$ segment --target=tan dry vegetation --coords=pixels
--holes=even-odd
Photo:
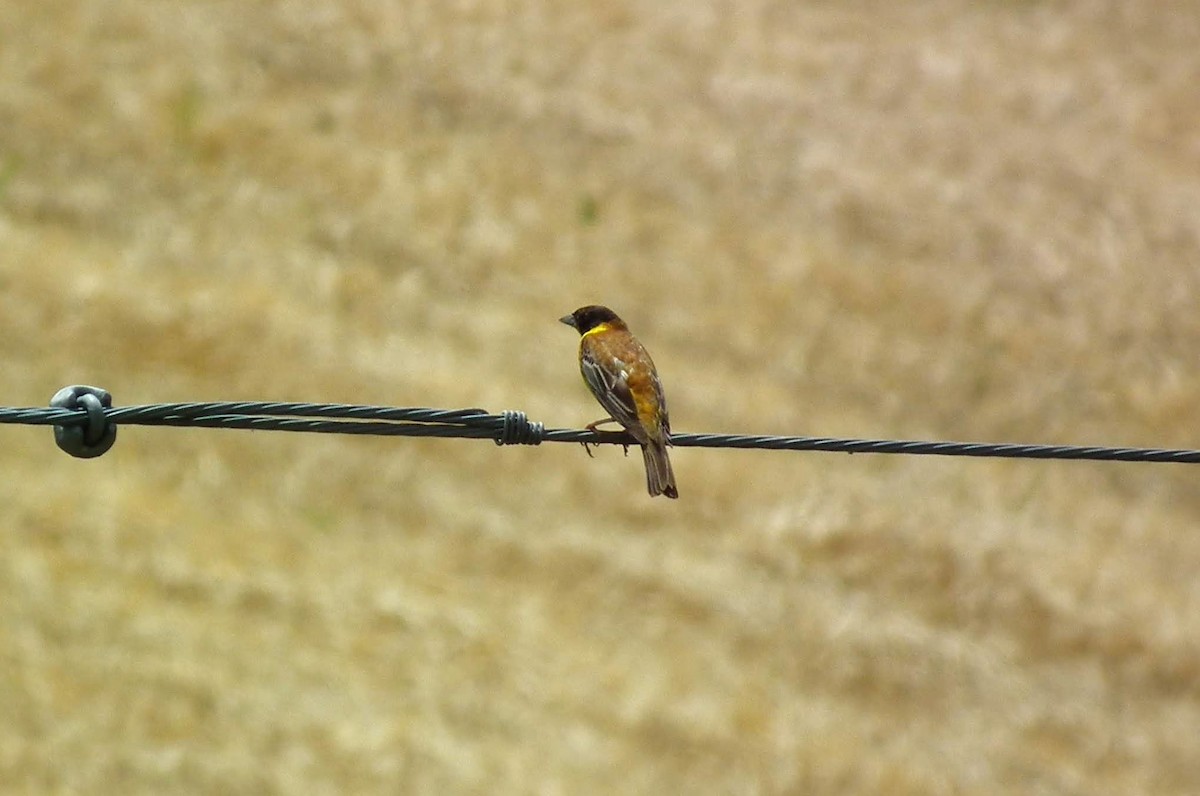
[[[63,383],[103,384],[120,403],[245,398],[523,409],[551,425],[577,426],[598,416],[575,373],[572,335],[554,319],[588,300],[616,306],[657,354],[678,429],[1195,446],[1200,342],[1200,8],[1194,2],[702,2],[566,4],[341,2],[11,3],[0,5],[0,353],[6,405],[38,405]],[[72,461],[53,448],[46,429],[4,428],[0,450],[0,782],[5,792],[850,793],[1193,793],[1200,778],[1200,493],[1192,467],[677,450],[681,501],[648,500],[637,458],[561,445],[501,450],[489,444],[128,428],[102,460]]]

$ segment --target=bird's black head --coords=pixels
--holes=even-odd
[[[606,307],[598,305],[588,305],[575,310],[572,314],[562,317],[560,322],[573,327],[582,335],[602,324],[608,324],[615,327],[624,328],[625,324],[613,311]]]

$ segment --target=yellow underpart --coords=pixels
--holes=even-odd
[[[652,436],[658,436],[660,425],[660,410],[657,398],[657,394],[651,385],[646,384],[645,380],[634,377],[635,383],[631,383],[630,387],[633,394],[638,417],[644,429]]]

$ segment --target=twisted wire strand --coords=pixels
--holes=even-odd
[[[522,412],[508,411],[498,415],[476,408],[453,410],[419,407],[386,407],[359,405],[282,402],[224,402],[172,403],[110,407],[90,412],[83,409],[0,407],[0,424],[54,425],[60,429],[87,426],[101,416],[107,424],[271,430],[312,433],[490,439],[501,445],[536,445],[542,442],[636,445],[636,439],[624,432],[600,432],[581,429],[545,429],[541,423],[530,422]],[[1146,462],[1200,463],[1200,450],[1093,446],[865,439],[794,436],[675,433],[671,440],[675,447],[692,447],[1007,458]],[[98,439],[105,429],[90,428],[87,436]]]

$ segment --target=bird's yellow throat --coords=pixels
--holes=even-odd
[[[608,331],[612,329],[612,326],[608,323],[600,323],[583,334],[580,338],[585,337],[595,334]]]

